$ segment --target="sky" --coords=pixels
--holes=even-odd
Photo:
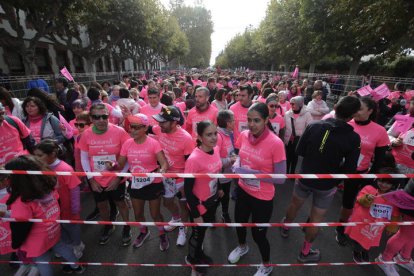
[[[203,0],[204,7],[211,11],[212,19],[214,26],[214,32],[212,35],[212,53],[210,61],[210,65],[214,65],[216,56],[224,49],[228,41],[238,33],[243,32],[250,24],[254,27],[258,27],[261,21],[265,16],[265,14],[269,0]],[[161,0],[161,3],[169,9],[169,0]],[[194,0],[185,0],[185,5],[193,5]]]

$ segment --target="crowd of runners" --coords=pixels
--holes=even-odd
[[[8,170],[158,173],[198,173],[281,174],[297,172],[307,174],[399,173],[414,174],[414,99],[408,88],[398,82],[389,96],[378,99],[351,91],[337,101],[332,111],[325,102],[332,90],[324,80],[299,80],[284,76],[246,74],[238,75],[213,73],[209,75],[185,74],[157,75],[152,77],[124,75],[121,81],[85,84],[70,83],[63,77],[56,80],[55,93],[45,92],[52,90],[32,83],[25,99],[14,98],[13,91],[0,87],[0,168]],[[0,218],[41,219],[96,220],[99,216],[102,221],[210,222],[269,223],[273,210],[273,201],[278,185],[284,184],[285,179],[237,179],[131,177],[92,177],[0,174]],[[401,188],[414,205],[414,183],[411,179],[379,179],[303,179],[295,181],[290,203],[285,209],[284,223],[294,222],[298,211],[308,198],[313,197],[308,222],[322,222],[337,190],[342,189],[342,208],[338,216],[338,222],[361,222],[414,221],[414,210],[399,208],[382,195]],[[79,224],[12,222],[0,221],[0,255],[9,254],[11,259],[26,262],[49,262],[55,253],[70,263],[81,259],[85,249]],[[336,240],[340,246],[350,245],[353,249],[353,260],[358,263],[370,261],[369,248],[378,247],[384,230],[390,237],[384,251],[374,259],[379,262],[395,261],[414,275],[414,264],[411,258],[414,245],[414,226],[382,226],[360,225],[355,227],[336,227]],[[172,242],[167,235],[177,227],[169,226],[152,229],[142,226],[137,236],[131,236],[131,226],[123,226],[120,242],[122,246],[145,247],[145,242],[151,234],[159,236],[159,250],[168,252],[170,243],[189,247],[185,262],[189,264],[210,264],[214,261],[202,250],[207,227],[178,227],[178,239]],[[255,275],[269,275],[272,271],[270,249],[274,244],[267,240],[267,227],[252,227],[251,233],[261,257],[261,264]],[[318,236],[318,227],[305,227],[303,245],[299,250],[297,260],[302,263],[320,262],[322,253],[311,245]],[[228,262],[236,264],[250,249],[246,241],[247,229],[238,226],[236,247],[228,253]],[[20,265],[20,275],[54,275],[49,264]],[[80,191],[92,191],[95,209],[88,210],[88,217],[81,218]],[[98,234],[101,246],[107,244],[115,229],[114,225],[104,225]],[[83,273],[85,266],[75,264],[62,266],[65,273]],[[398,275],[394,263],[378,264],[386,275]],[[280,236],[289,239],[289,227],[280,227]],[[207,268],[194,266],[192,274],[204,274]],[[143,215],[148,201],[150,218]],[[229,206],[233,201],[235,213],[229,213]]]

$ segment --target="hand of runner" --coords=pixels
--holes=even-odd
[[[96,192],[102,192],[103,190],[103,189],[100,185],[100,184],[96,182],[96,179],[95,181],[92,177],[89,181],[90,183],[91,189]]]
[[[393,139],[392,145],[395,146],[401,146],[402,145],[402,141],[403,141],[401,137],[396,138],[394,141]]]
[[[106,191],[111,191],[117,189],[117,188],[120,183],[120,178],[117,177],[113,179],[109,182],[107,189],[106,187]]]
[[[113,170],[115,168],[116,164],[117,163],[109,160],[107,161],[105,161],[105,168],[108,170]]]
[[[203,223],[204,222],[202,217],[200,215],[198,218],[194,218],[194,223]]]
[[[125,118],[130,115],[131,115],[131,113],[127,106],[123,105],[119,105],[120,108],[123,116]]]

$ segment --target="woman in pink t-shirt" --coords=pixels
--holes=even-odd
[[[373,186],[369,185],[365,186],[358,194],[355,207],[351,216],[348,222],[368,222],[366,223],[382,222],[399,221],[399,215],[398,208],[381,196],[383,194],[395,189],[399,184],[398,179],[377,179]],[[379,225],[358,225],[356,226],[349,226],[345,228],[345,232],[352,242],[353,248],[353,259],[356,263],[365,262],[369,262],[369,249],[372,247],[378,247],[380,243],[381,237],[385,226]],[[381,174],[395,174],[399,173],[397,169],[389,168],[383,168],[377,172]],[[398,227],[390,225],[386,230],[388,235],[395,233]]]
[[[43,175],[20,175],[14,174],[10,176],[10,196],[6,203],[9,207],[11,211],[11,217],[18,219],[46,219],[55,220],[60,218],[60,211],[57,194],[54,190],[56,185],[56,181],[54,177]],[[37,223],[23,222],[12,226],[12,239],[13,245],[21,251],[25,252],[27,258],[32,258],[36,262],[49,262],[52,256],[50,250],[52,250],[60,255],[68,262],[76,262],[78,261],[71,247],[67,246],[61,239],[61,227],[57,222]],[[34,157],[26,155],[20,156],[8,162],[5,167],[6,170],[25,170],[46,171],[50,170]],[[41,275],[53,275],[53,270],[51,266],[47,264],[36,264],[39,270]],[[86,268],[76,265],[64,266],[65,271],[71,273],[73,272],[82,273]]]
[[[289,101],[287,101],[287,92],[285,91],[281,91],[276,94],[279,96],[279,105],[282,107],[283,113],[279,113],[281,111],[279,110],[276,111],[278,112],[283,118],[285,113],[286,114],[287,111],[291,109],[291,106]]]
[[[280,105],[279,104],[279,99],[277,95],[273,93],[266,98],[266,103],[269,109],[269,122],[272,128],[272,131],[278,136],[282,139],[283,139],[285,131],[285,123],[284,118],[280,115],[279,115],[277,111],[282,109]]]
[[[209,222],[215,222],[215,214],[220,199],[223,195],[223,191],[217,179],[193,178],[186,178],[184,181],[184,189],[187,202],[189,208],[191,221],[198,223]],[[186,161],[184,173],[220,173],[222,166],[219,149],[217,146],[217,129],[213,122],[209,121],[202,121],[197,123],[196,128],[197,136],[197,146]],[[205,235],[207,228],[203,227],[193,227],[191,236],[189,240],[189,253],[185,259],[188,264],[208,264],[212,263],[212,259],[204,253],[202,248]],[[201,273],[205,272],[205,268],[197,267],[195,271]]]
[[[60,215],[61,219],[74,220],[80,220],[80,214],[81,205],[80,200],[80,188],[81,180],[76,176],[69,175],[65,176],[57,176],[57,191],[59,195],[59,203],[61,211]],[[48,166],[52,171],[57,171],[74,172],[73,168],[65,162],[58,158],[61,152],[57,143],[52,140],[44,140],[39,144],[37,145],[34,151],[34,154],[43,164]],[[85,246],[81,240],[81,230],[79,224],[62,224],[62,240],[67,244],[73,247],[76,257],[81,258]]]
[[[129,123],[130,134],[132,138],[128,140],[123,144],[118,161],[118,166],[123,168],[127,162],[132,173],[147,173],[156,172],[165,173],[168,168],[168,163],[164,154],[158,141],[146,134],[150,122],[147,116],[143,114],[137,114],[126,117]],[[164,188],[163,183],[161,178],[145,177],[132,177],[128,190],[130,195],[136,221],[146,221],[144,214],[145,208],[145,202],[149,201],[150,212],[152,219],[157,222],[165,221],[160,211],[161,198]],[[134,249],[142,246],[145,240],[150,236],[150,232],[146,226],[141,226],[139,234],[133,244]],[[159,226],[160,250],[165,252],[170,245],[163,226]],[[160,166],[156,163],[159,162]]]
[[[268,129],[269,115],[269,110],[266,104],[262,103],[255,103],[249,109],[247,114],[248,130],[241,133],[234,146],[238,151],[240,158],[235,163],[233,167],[234,173],[249,174],[282,174],[286,173],[286,159],[284,145],[280,138]],[[273,209],[273,200],[275,193],[275,184],[283,184],[285,179],[239,179],[235,211],[235,223],[247,223],[251,217],[253,223],[269,223]],[[252,234],[254,240],[258,246],[262,257],[262,264],[258,269],[258,275],[267,275],[271,273],[272,267],[267,265],[270,260],[270,246],[266,236],[267,231],[267,227],[253,227]],[[237,263],[241,257],[247,253],[249,248],[246,242],[246,228],[236,228],[239,245],[232,251],[228,257],[229,263]]]
[[[361,103],[361,107],[352,120],[348,123],[353,127],[355,132],[359,135],[361,140],[360,153],[357,165],[357,174],[372,173],[377,173],[378,168],[382,166],[390,142],[385,128],[374,122],[377,115],[377,103],[369,97],[363,97],[360,99]],[[340,222],[347,222],[352,212],[358,192],[366,185],[371,184],[372,180],[354,179],[346,179],[344,182],[344,190],[342,198],[342,206],[340,216]],[[338,226],[336,231],[338,243],[341,244],[344,239],[343,233],[344,231],[344,227]]]

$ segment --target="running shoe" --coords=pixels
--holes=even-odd
[[[310,249],[309,253],[306,255],[304,255],[301,251],[297,259],[299,262],[304,263],[314,263],[319,262],[321,258],[321,254],[319,249]]]
[[[383,271],[385,275],[390,276],[399,276],[399,274],[397,270],[395,265],[393,264],[388,264],[385,263],[381,264],[377,264],[379,268]],[[377,262],[384,262],[383,258],[382,260],[382,256],[381,254],[374,260]]]
[[[412,259],[407,260],[403,258],[400,254],[396,254],[398,255],[395,258],[394,256],[394,261],[397,262],[397,265],[400,266],[408,271],[412,274],[414,274],[414,263]],[[401,263],[403,262],[408,262],[406,263]]]
[[[159,236],[160,242],[160,250],[163,252],[167,250],[168,250],[169,246],[169,240],[167,235],[165,234],[163,234]]]
[[[127,246],[131,244],[131,230],[129,225],[127,225],[123,227],[122,236],[122,246]]]
[[[77,268],[73,268],[69,265],[64,265],[62,270],[64,273],[71,274],[71,273],[82,274],[86,269],[86,267],[81,265],[80,264]]]
[[[165,227],[164,225],[164,230],[167,232],[171,232],[175,230],[178,227],[176,226],[166,225]],[[181,223],[181,218],[177,219],[172,218],[169,222],[170,223]]]
[[[77,246],[73,246],[73,250],[75,255],[77,259],[79,259],[83,256],[83,252],[85,248],[85,244],[82,242]]]
[[[271,274],[273,270],[273,267],[271,266],[266,266],[262,264],[262,265],[259,266],[257,272],[253,275],[256,276],[266,276]]]
[[[369,255],[367,251],[353,251],[353,259],[355,263],[360,263],[369,262]]]
[[[348,244],[348,240],[347,237],[344,232],[344,227],[342,226],[338,226],[335,231],[336,232],[336,236],[335,238],[337,242],[340,246],[346,246]],[[341,227],[343,228],[340,228]]]
[[[105,225],[102,231],[102,233],[99,242],[100,245],[104,245],[108,243],[109,240],[111,235],[112,235],[115,230],[115,226],[113,225]]]
[[[278,228],[280,229],[280,235],[284,238],[288,238],[289,236],[289,231],[290,229],[288,227],[282,226]],[[284,223],[286,219],[286,217],[284,217],[281,222],[282,223]]]
[[[228,258],[228,262],[232,264],[234,264],[238,262],[242,256],[243,256],[248,253],[249,249],[248,245],[244,245],[246,246],[238,246],[229,254]]]
[[[185,227],[181,227],[180,226],[179,231],[176,244],[178,246],[184,246],[187,240],[187,228]]]
[[[142,246],[145,241],[150,235],[150,230],[149,232],[148,228],[146,233],[140,232],[140,233],[137,237],[133,244],[134,249],[135,248],[138,248]]]
[[[191,256],[187,255],[185,258],[185,263],[188,264],[192,265],[203,264],[210,264],[213,262],[206,262],[202,260],[197,260],[192,258]],[[202,267],[198,266],[196,267],[192,267],[192,274],[190,275],[202,275],[202,274],[207,272],[207,267]]]

